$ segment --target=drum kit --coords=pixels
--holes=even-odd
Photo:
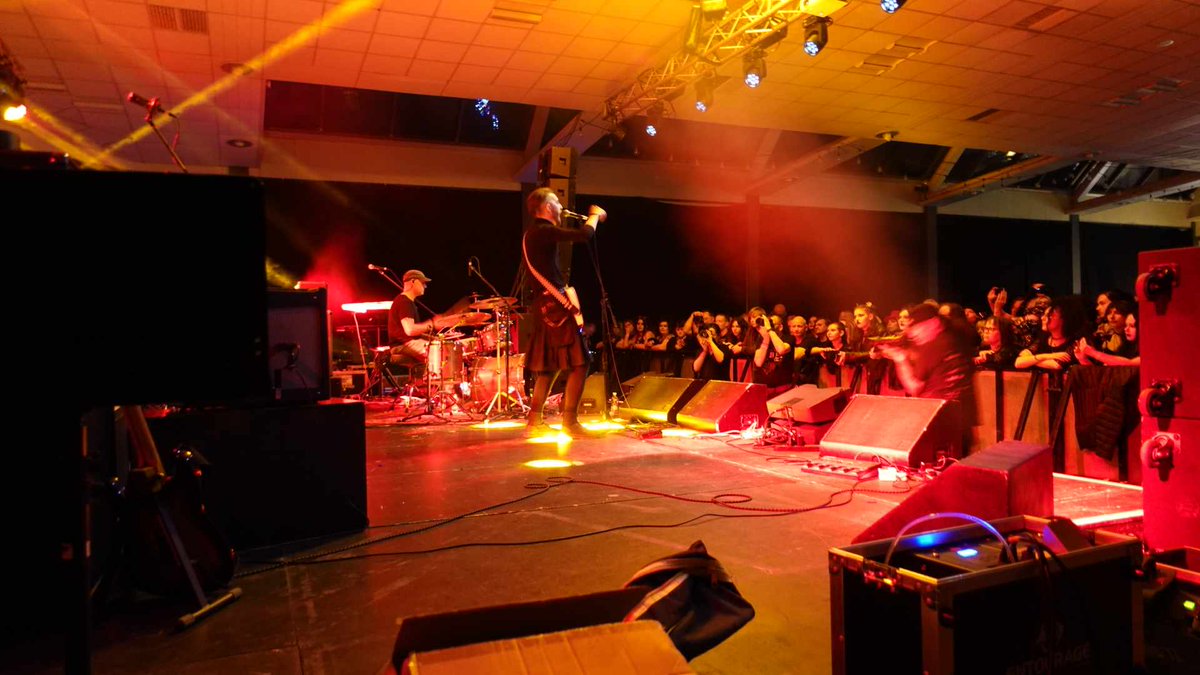
[[[425,414],[458,409],[481,413],[487,417],[510,413],[524,414],[529,409],[525,403],[524,354],[517,352],[515,341],[518,314],[515,310],[516,298],[494,297],[472,302],[466,312],[438,316],[434,324],[444,327],[429,338],[424,382],[427,394]]]

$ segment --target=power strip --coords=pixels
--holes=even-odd
[[[867,480],[877,477],[880,463],[864,460],[855,460],[832,457],[819,457],[808,461],[801,467],[802,471],[813,474],[834,476],[859,480]]]

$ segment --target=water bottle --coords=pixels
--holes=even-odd
[[[617,394],[614,391],[611,395],[609,406],[609,419],[615,419],[618,413],[619,405]]]

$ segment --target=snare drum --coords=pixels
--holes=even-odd
[[[503,368],[504,358],[498,359],[493,357],[476,359],[472,367],[471,388],[472,399],[479,402],[489,402],[503,385]],[[524,371],[525,354],[516,354],[508,356],[508,383],[509,391],[525,396],[526,392],[525,388]]]
[[[428,347],[428,358],[427,367],[432,378],[445,382],[462,382],[465,376],[462,347],[452,342],[438,339],[430,341]]]

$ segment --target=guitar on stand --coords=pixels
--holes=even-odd
[[[123,559],[135,587],[162,597],[187,596],[196,603],[197,609],[178,618],[177,628],[182,630],[238,599],[243,591],[236,587],[223,590],[232,578],[237,559],[235,552],[205,512],[200,493],[203,459],[197,452],[184,448],[176,448],[174,472],[168,476],[140,406],[122,406],[120,410],[128,428],[133,457],[122,518],[125,537]]]

